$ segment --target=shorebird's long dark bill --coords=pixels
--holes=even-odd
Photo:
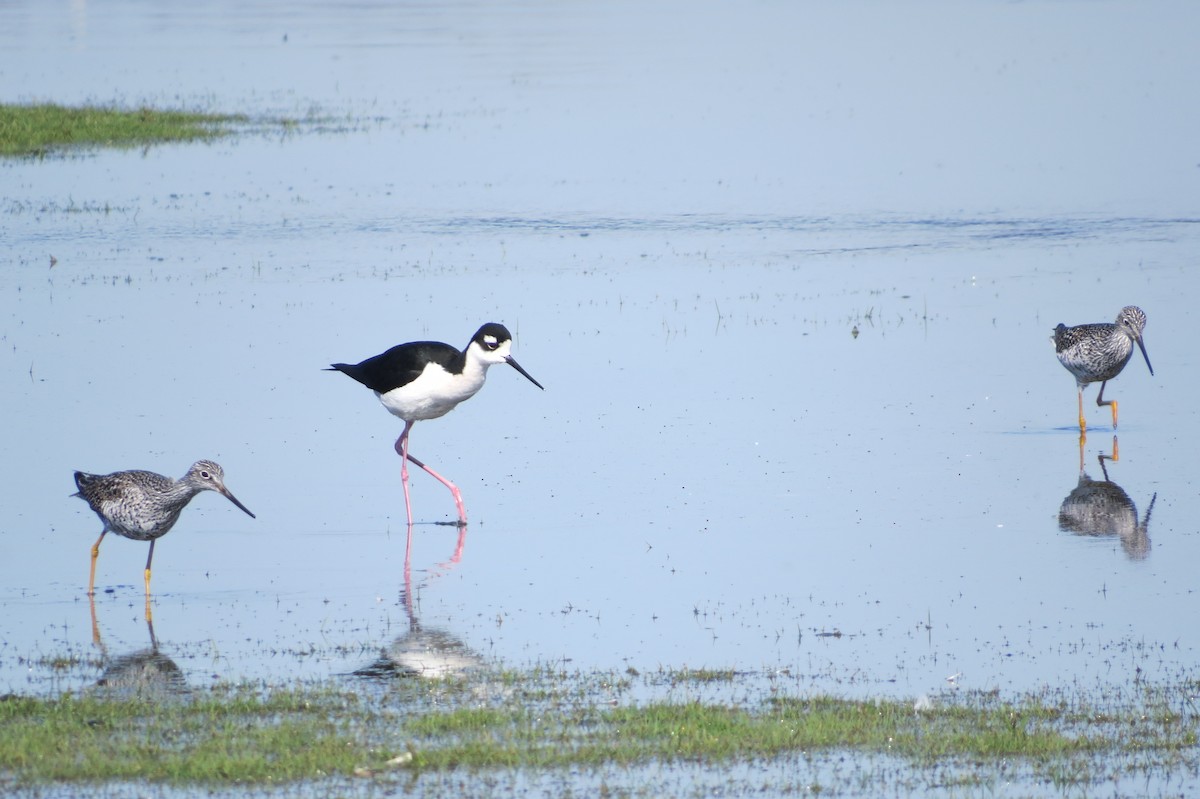
[[[240,509],[253,518],[256,518],[255,514],[253,513],[240,502],[228,489],[225,489],[220,492]]]
[[[510,356],[505,358],[506,362],[540,389],[544,390],[544,387],[535,379]]]
[[[1151,365],[1143,343],[1141,337],[1138,337],[1136,340],[1139,348],[1145,360],[1150,371],[1151,375],[1153,375],[1153,369]]]

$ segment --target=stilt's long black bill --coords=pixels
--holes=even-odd
[[[506,358],[506,362],[540,389],[544,390],[544,387],[535,379],[510,356]]]

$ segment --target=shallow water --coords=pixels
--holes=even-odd
[[[253,521],[216,495],[199,496],[155,551],[153,633],[188,683],[346,676],[430,630],[472,662],[607,669],[710,666],[783,676],[798,691],[917,696],[955,686],[1010,690],[1176,678],[1197,668],[1197,497],[1192,459],[1197,364],[1189,334],[1200,226],[1194,153],[1200,106],[1187,101],[1200,56],[1183,37],[1198,13],[1189,5],[982,4],[952,12],[877,6],[871,23],[837,7],[595,4],[514,6],[357,4],[351,9],[265,2],[148,10],[140,3],[11,4],[0,9],[0,70],[17,98],[199,104],[221,110],[320,118],[288,136],[257,132],[218,143],[2,164],[5,457],[0,464],[0,691],[53,693],[94,683],[113,658],[149,647],[140,580],[146,545],[107,537],[98,563],[97,648],[85,591],[88,550],[101,525],[72,492],[71,472],[145,468],[180,476],[200,456],[218,460]],[[516,334],[515,355],[547,391],[500,367],[480,395],[444,419],[415,426],[411,451],[461,485],[471,523],[459,540],[446,490],[417,473],[410,578],[394,420],[361,385],[321,369],[421,337],[462,343],[487,320],[505,322]],[[1089,434],[1080,454],[1074,385],[1048,343],[1054,324],[1111,321],[1125,303],[1144,307],[1153,377],[1136,357],[1105,394],[1122,402],[1119,440],[1088,389]],[[1131,535],[1079,535],[1059,526],[1062,502],[1120,446],[1106,473],[1147,521]]]

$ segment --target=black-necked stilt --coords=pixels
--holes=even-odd
[[[1139,347],[1152,376],[1153,372],[1143,341],[1142,333],[1147,321],[1146,314],[1137,306],[1127,306],[1119,312],[1115,323],[1097,323],[1068,327],[1060,323],[1054,330],[1053,338],[1058,359],[1076,378],[1078,393],[1079,425],[1081,433],[1086,431],[1086,422],[1083,410],[1082,393],[1087,384],[1094,382],[1102,383],[1096,402],[1098,406],[1110,405],[1114,431],[1118,421],[1118,405],[1116,400],[1103,401],[1105,383],[1119,375],[1131,357],[1134,343]]]
[[[100,544],[109,531],[130,539],[151,542],[144,574],[146,595],[150,595],[151,565],[156,540],[171,530],[184,508],[200,491],[210,490],[217,491],[250,516],[255,517],[224,485],[222,468],[217,463],[202,459],[193,464],[183,478],[176,480],[148,471],[134,470],[98,475],[77,471],[74,476],[78,491],[74,496],[83,498],[104,523],[104,528],[92,548],[88,595],[94,594],[94,579]]]
[[[488,323],[479,328],[463,351],[445,343],[424,341],[401,344],[357,364],[334,363],[329,370],[340,371],[373,390],[386,409],[405,421],[404,429],[395,443],[395,449],[402,459],[402,482],[409,526],[412,522],[407,464],[409,460],[427,472],[450,490],[457,507],[460,525],[466,525],[466,515],[460,491],[453,483],[410,454],[407,449],[410,431],[415,421],[439,418],[478,392],[485,382],[487,369],[494,364],[507,363],[540,388],[545,388],[519,365],[510,354],[512,339],[510,332],[502,324]]]

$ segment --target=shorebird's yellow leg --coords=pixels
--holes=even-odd
[[[150,560],[148,557],[147,565],[144,573],[145,585],[145,618],[148,624],[152,624],[151,602],[150,583],[151,577]],[[152,540],[150,558],[152,558],[153,552],[153,546],[154,542]]]
[[[107,532],[107,527],[101,534],[94,544],[91,550],[91,562],[89,580],[88,593],[89,597],[94,595],[94,579],[100,544]]]
[[[1084,413],[1082,397],[1083,388],[1081,385],[1078,389],[1078,415],[1079,427],[1082,435],[1086,433],[1086,421]]]
[[[150,543],[150,547],[144,574],[145,588],[145,592],[148,600],[150,593],[151,571],[151,564],[154,552],[155,540],[152,539]]]
[[[1111,407],[1114,432],[1117,428],[1118,416],[1118,404],[1116,400],[1103,401],[1103,392],[1107,381],[1103,381],[1096,401],[1097,407],[1107,405]]]

